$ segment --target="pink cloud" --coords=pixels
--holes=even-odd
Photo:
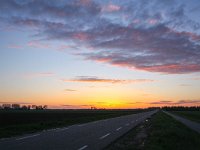
[[[109,4],[102,7],[102,12],[113,12],[118,11],[122,8],[120,6],[112,4]]]
[[[11,44],[7,46],[9,47],[7,48],[18,49],[24,48],[20,45],[15,44]]]
[[[133,23],[136,24],[140,23],[140,20],[139,19],[135,19],[134,18]]]
[[[62,51],[73,48],[75,47],[68,45],[62,45],[56,50],[61,51]]]
[[[73,34],[73,38],[77,40],[84,41],[88,40],[89,39],[89,35],[88,34],[83,32],[81,32]]]
[[[159,21],[156,19],[149,19],[148,22],[149,24],[153,25],[157,23]]]
[[[52,47],[48,44],[39,42],[40,41],[30,41],[26,44],[30,47],[37,48],[49,48]]]
[[[79,0],[80,4],[85,5],[87,5],[91,4],[91,0],[80,0],[80,2]]]
[[[191,72],[195,72],[196,70],[200,70],[200,65],[194,64],[168,64],[164,65],[157,65],[146,67],[148,66],[138,68],[138,69],[145,70],[151,72],[164,72],[173,73],[171,74],[179,72],[180,73]]]

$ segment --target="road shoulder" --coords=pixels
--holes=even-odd
[[[195,122],[187,119],[178,115],[173,114],[169,112],[163,111],[163,112],[172,117],[178,121],[179,121],[191,129],[199,133],[200,133],[200,123]]]

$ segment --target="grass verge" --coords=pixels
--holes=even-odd
[[[171,111],[171,112],[183,117],[192,121],[194,121],[200,123],[200,111]]]
[[[160,111],[159,112],[146,122],[144,122],[136,127],[137,128],[133,129],[125,135],[120,138],[107,147],[106,150],[160,150],[190,150],[188,149],[195,150],[199,150],[200,148],[200,134],[197,133],[186,127],[186,126],[175,120],[171,117],[167,115]]]

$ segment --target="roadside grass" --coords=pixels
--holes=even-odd
[[[183,117],[192,121],[194,121],[200,123],[200,111],[169,111]]]
[[[67,126],[75,124],[79,124],[108,118],[116,117],[124,115],[128,115],[132,114],[147,111],[146,110],[139,110],[27,110],[29,111],[23,110],[0,110],[0,138],[10,137],[13,136],[25,134],[32,133],[43,130]]]
[[[144,145],[148,135],[147,134],[149,129],[151,125],[151,118],[148,118],[147,120],[142,123],[138,125],[134,128],[132,129],[124,135],[119,138],[115,141],[113,142],[104,149],[105,150],[140,150],[144,148]]]
[[[167,115],[160,111],[152,117],[149,121],[145,122],[133,129],[125,135],[120,138],[106,148],[106,150],[159,150],[200,150],[200,134],[199,134],[192,130],[186,127],[186,126],[175,120],[171,117]]]
[[[190,129],[181,123],[175,120],[170,116],[167,115],[162,112],[158,112],[155,117],[152,118],[152,126],[149,132],[149,134],[145,147],[146,150],[194,150],[199,150],[200,148],[200,134]]]

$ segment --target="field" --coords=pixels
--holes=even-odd
[[[200,123],[200,111],[171,111],[174,113],[178,115],[186,118],[192,121],[194,121]]]
[[[146,110],[139,109],[137,110],[27,110],[0,110],[0,138],[7,137],[24,134],[27,133],[32,133],[34,132],[52,128],[67,126],[74,124],[78,124],[97,120],[115,117],[119,116],[132,114],[142,112]]]
[[[141,124],[134,129],[133,129],[129,132],[107,147],[106,150],[116,150],[114,149],[123,150],[188,150],[190,149],[195,150],[199,150],[200,148],[200,135],[197,133],[191,130],[171,117],[167,115],[160,111],[156,114],[150,119]]]

